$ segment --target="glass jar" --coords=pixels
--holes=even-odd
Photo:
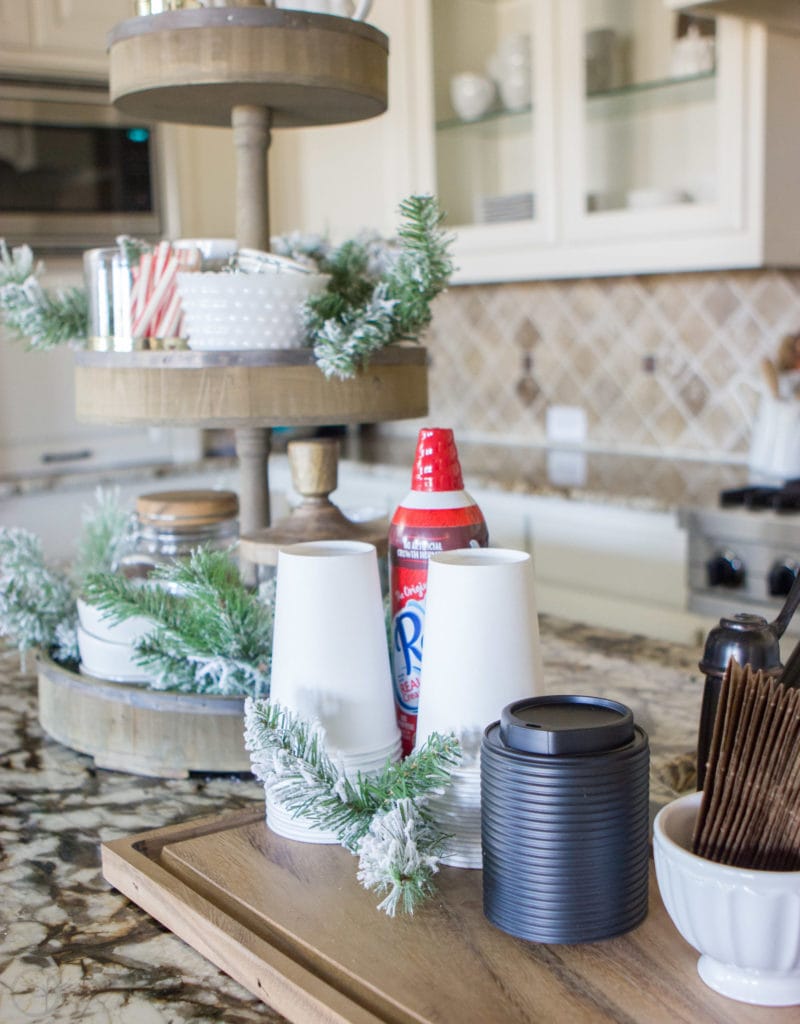
[[[148,493],[139,497],[136,502],[137,538],[134,551],[121,560],[121,570],[128,578],[147,578],[157,566],[188,558],[193,550],[201,546],[215,550],[230,550],[238,539],[238,498],[234,492],[221,490],[180,490]]]

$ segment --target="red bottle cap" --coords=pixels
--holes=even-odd
[[[463,479],[457,450],[452,430],[441,428],[423,428],[419,432],[412,478],[412,490],[428,492],[463,490]]]

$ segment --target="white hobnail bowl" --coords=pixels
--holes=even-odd
[[[188,336],[189,348],[197,350],[242,350],[298,348],[306,344],[302,307],[307,298],[325,291],[329,275],[306,273],[246,273],[202,272],[198,273],[179,273],[177,277],[184,317],[184,331]]]
[[[769,1006],[800,1005],[800,872],[781,872],[750,870],[719,864],[690,853],[692,834],[702,795],[697,793],[676,799],[659,812],[654,823],[654,856],[657,880],[664,905],[678,931],[701,955],[697,967],[703,981],[720,994],[746,1003]]]
[[[90,604],[78,597],[77,606],[80,625],[86,633],[98,639],[117,644],[132,645],[155,628],[156,623],[151,619],[141,616],[133,616],[113,625],[110,618],[96,606]]]
[[[77,629],[78,648],[80,655],[80,666],[82,671],[100,679],[128,683],[149,683],[153,677],[136,662],[136,650],[133,644],[114,643],[94,637],[79,625]]]

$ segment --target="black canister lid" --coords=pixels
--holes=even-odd
[[[625,745],[634,738],[634,724],[632,711],[621,703],[603,698],[578,695],[559,695],[524,699],[506,706],[501,713],[500,736],[507,747],[528,753],[553,755],[597,753]]]
[[[781,668],[779,637],[764,617],[748,613],[740,613],[729,617],[722,618],[717,626],[711,629],[706,640],[703,656],[698,668],[705,674],[723,675],[732,657],[742,666],[749,664],[752,669],[775,670]]]

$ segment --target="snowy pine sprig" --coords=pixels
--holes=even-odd
[[[46,564],[40,539],[25,528],[0,528],[0,636],[11,640],[18,647],[24,672],[26,650],[37,647],[47,649],[53,646],[59,625],[72,623],[73,632],[76,613],[74,589],[68,575]]]
[[[95,493],[95,505],[84,507],[77,545],[78,556],[68,572],[46,564],[41,540],[31,532],[18,528],[0,528],[0,636],[9,639],[19,648],[23,665],[25,652],[34,646],[49,652],[59,662],[79,661],[77,642],[77,597],[88,574],[112,568],[132,541],[129,514],[121,508],[118,489],[108,491],[98,487]]]
[[[374,815],[369,830],[359,845],[359,864],[357,876],[363,887],[385,896],[377,907],[393,918],[399,909],[409,914],[435,891],[433,876],[438,870],[438,863],[445,837],[418,809],[411,798],[402,798]]]
[[[32,250],[26,245],[9,250],[4,240],[0,240],[0,317],[8,328],[27,340],[29,348],[45,350],[70,342],[82,343],[86,339],[88,331],[88,301],[85,291],[75,287],[51,292],[44,289],[37,278],[42,265],[35,265]]]
[[[327,377],[335,376],[345,379],[353,374],[354,368],[366,362],[371,354],[387,344],[386,338],[393,334],[393,320],[396,301],[387,299],[387,287],[384,283],[377,285],[363,307],[343,311],[339,318],[327,318],[316,332],[313,349],[317,365]]]
[[[136,642],[137,663],[153,674],[153,688],[230,695],[262,695],[268,692],[270,667],[274,601],[262,592],[259,597],[247,590],[227,552],[196,548],[188,560],[162,564],[150,574],[148,587],[130,581],[118,574],[109,572],[90,575],[85,584],[86,598],[116,623],[137,615],[153,620],[153,629]]]
[[[252,770],[287,811],[327,831],[334,832],[342,846],[359,856],[358,878],[364,887],[385,895],[379,907],[392,917],[400,909],[410,914],[434,889],[433,878],[446,837],[433,823],[424,806],[426,797],[441,790],[448,782],[450,771],[460,760],[460,747],[454,736],[432,735],[421,749],[397,764],[389,763],[376,775],[348,777],[326,752],[322,729],[265,700],[247,700],[245,706],[245,746],[250,752]]]
[[[306,240],[297,236],[287,236],[275,242],[276,250],[313,259],[320,272],[331,275],[325,292],[309,299],[304,306],[306,332],[314,351],[317,364],[327,377],[352,378],[376,350],[399,340],[416,340],[431,320],[431,301],[445,288],[454,268],[449,249],[453,239],[441,228],[443,217],[435,197],[422,195],[409,197],[400,206],[402,221],[397,240],[391,244],[371,234],[349,240],[338,247],[325,247],[316,236]]]
[[[95,504],[84,507],[81,516],[81,531],[78,539],[72,572],[79,586],[90,574],[115,571],[122,557],[134,548],[136,537],[136,522],[132,512],[121,504],[119,488],[105,489],[99,486],[95,492]]]

